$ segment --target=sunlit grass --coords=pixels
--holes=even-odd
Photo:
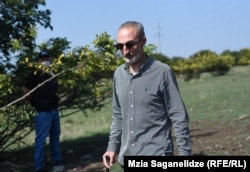
[[[235,67],[230,71],[228,75],[217,77],[212,77],[208,74],[201,75],[201,79],[197,80],[193,80],[189,82],[185,82],[179,79],[180,88],[182,95],[191,117],[191,119],[215,119],[216,121],[216,117],[227,116],[228,120],[232,118],[237,118],[243,115],[248,114],[249,116],[250,108],[249,104],[250,100],[250,88],[249,90],[250,81],[249,77],[250,71],[250,66],[244,67]]]
[[[110,107],[105,107],[100,111],[96,112],[90,111],[87,112],[87,115],[80,113],[66,117],[61,119],[61,125],[62,131],[61,136],[61,140],[65,140],[74,139],[81,137],[88,137],[99,132],[109,132],[109,128],[112,114]]]

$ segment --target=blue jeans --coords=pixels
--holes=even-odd
[[[47,137],[49,136],[51,159],[54,162],[59,162],[62,160],[60,152],[59,140],[61,128],[60,130],[60,118],[58,109],[53,109],[47,112],[39,112],[35,117],[35,131],[36,135],[35,140],[34,157],[35,165],[35,169],[38,169],[43,168],[44,159],[44,155],[46,142]]]

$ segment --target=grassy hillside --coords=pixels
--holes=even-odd
[[[243,67],[233,67],[227,76],[213,77],[208,74],[203,74],[199,80],[193,80],[187,83],[179,79],[180,88],[190,116],[190,123],[191,133],[194,143],[194,154],[217,155],[250,155],[250,147],[249,143],[250,139],[250,99],[250,66]]]

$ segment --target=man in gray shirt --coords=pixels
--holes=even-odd
[[[143,48],[146,43],[146,38],[143,25],[135,21],[127,21],[120,26],[117,35],[117,47],[121,52],[126,62],[115,70],[113,81],[113,112],[111,128],[107,150],[103,155],[103,162],[105,167],[109,168],[116,162],[116,155],[118,155],[118,161],[123,167],[124,163],[124,156],[170,156],[174,155],[174,147],[172,133],[171,129],[173,128],[175,136],[179,155],[187,156],[191,155],[192,145],[190,138],[190,133],[188,125],[189,119],[187,111],[179,91],[178,85],[174,73],[168,65],[148,57]]]

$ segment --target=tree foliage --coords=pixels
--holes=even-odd
[[[203,50],[201,51],[196,53],[188,59],[184,60],[181,60],[177,61],[177,63],[172,66],[174,70],[177,74],[181,74],[185,77],[183,79],[187,81],[192,79],[193,78],[199,79],[201,74],[205,72],[209,72],[214,76],[218,76],[227,74],[227,73],[234,64],[234,59],[232,56],[228,55],[217,55],[216,53],[209,50]]]
[[[166,56],[163,54],[159,53],[155,53],[155,54],[150,55],[155,59],[167,64],[171,63],[170,62],[170,59]]]
[[[229,55],[233,57],[235,61],[235,64],[234,65],[242,66],[243,65],[249,65],[250,63],[250,48],[243,48],[239,51],[233,51],[227,50],[223,51],[221,55]]]
[[[33,130],[33,124],[32,122],[35,110],[23,99],[28,95],[22,95],[22,87],[24,84],[24,79],[28,73],[34,70],[44,70],[48,72],[53,72],[57,77],[59,86],[60,106],[61,111],[67,109],[72,109],[71,113],[63,114],[62,117],[74,114],[72,112],[77,112],[81,111],[84,115],[86,109],[98,110],[109,102],[105,102],[106,98],[111,96],[112,92],[111,86],[113,73],[117,66],[123,63],[123,59],[116,55],[115,41],[105,32],[100,35],[97,35],[95,40],[93,42],[93,48],[89,48],[89,46],[79,47],[72,50],[67,53],[59,52],[59,50],[67,49],[69,47],[69,43],[66,39],[58,38],[49,40],[45,43],[47,50],[51,52],[56,52],[53,57],[53,63],[50,67],[46,68],[37,63],[35,59],[36,55],[29,57],[22,54],[19,58],[16,69],[15,74],[2,79],[9,79],[0,91],[4,93],[1,98],[2,102],[1,103],[2,107],[0,111],[0,151],[5,149],[13,143],[19,141]],[[6,90],[10,85],[19,85],[19,87],[15,87],[10,91]]]
[[[45,0],[5,0],[0,2],[0,38],[1,36],[0,43],[0,58],[2,63],[0,65],[0,72],[4,72],[6,68],[12,68],[13,66],[9,63],[11,59],[12,54],[23,49],[29,49],[31,52],[36,46],[35,42],[36,36],[36,27],[39,23],[42,27],[53,29],[50,23],[51,18],[50,17],[51,11],[47,9],[41,11],[41,7],[45,6]]]

